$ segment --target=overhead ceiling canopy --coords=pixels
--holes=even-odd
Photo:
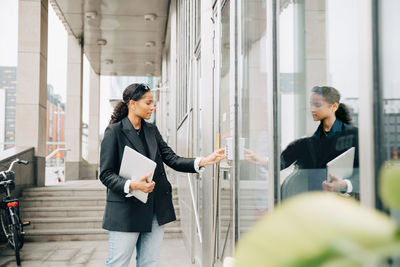
[[[169,4],[169,0],[49,0],[68,31],[77,38],[82,38],[84,46],[84,52],[95,72],[102,75],[137,76],[160,76],[161,66],[161,56],[167,20]],[[100,40],[106,40],[104,45],[99,45]]]

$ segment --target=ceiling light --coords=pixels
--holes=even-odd
[[[153,21],[155,20],[157,16],[155,14],[149,13],[151,14],[145,14],[144,17],[145,21]]]
[[[87,19],[95,19],[97,15],[97,12],[95,11],[88,11],[90,12],[86,12],[85,15]]]
[[[104,62],[106,64],[113,64],[113,60],[111,59],[105,59]]]
[[[146,60],[145,65],[151,66],[155,63],[151,61],[147,61]]]
[[[107,41],[104,39],[98,39],[97,41],[97,45],[99,45],[103,46],[107,44]]]
[[[145,43],[145,46],[148,47],[154,47],[155,46],[155,42],[153,41],[149,41]]]

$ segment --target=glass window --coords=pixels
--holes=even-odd
[[[188,1],[179,0],[177,3],[178,9],[177,8],[178,24],[178,36],[181,38],[178,38],[177,43],[178,44],[177,48],[179,52],[178,54],[177,69],[178,69],[177,76],[177,120],[178,124],[183,120],[187,112],[187,94],[188,82],[190,59],[191,52],[190,49],[190,37],[191,21],[189,3]]]
[[[383,110],[384,154],[384,159],[399,160],[400,142],[400,78],[399,74],[400,64],[400,54],[399,50],[400,44],[400,29],[393,25],[400,25],[400,17],[397,15],[400,10],[400,2],[395,0],[380,1],[380,15],[381,19],[380,24],[380,34],[381,38],[380,42],[381,68],[381,86],[383,101]]]
[[[232,93],[230,85],[231,62],[230,51],[230,21],[230,11],[231,1],[226,1],[221,8],[221,19],[217,11],[217,18],[220,23],[219,40],[219,48],[217,48],[220,54],[218,82],[219,95],[218,99],[219,103],[219,127],[218,131],[221,136],[221,143],[222,147],[232,146],[234,134],[233,133],[234,125],[231,119],[233,117],[231,114],[232,107],[231,96]],[[220,172],[218,176],[219,189],[218,196],[220,203],[218,213],[218,221],[217,256],[220,260],[227,256],[231,256],[234,246],[234,229],[233,225],[234,203],[234,193],[233,188],[234,179],[232,173],[232,157],[228,156],[228,161],[221,162],[220,167]]]
[[[358,11],[355,0],[297,1],[281,1],[278,13],[279,33],[279,80],[281,137],[281,154],[280,193],[283,200],[302,192],[323,190],[340,192],[358,198],[359,187],[358,154],[358,113],[359,79],[358,32]]]
[[[377,126],[376,130],[381,132],[383,136],[383,144],[380,145],[383,147],[383,161],[399,161],[400,143],[400,77],[399,73],[400,65],[400,54],[399,50],[400,44],[400,19],[398,15],[400,10],[400,2],[396,0],[386,0],[384,1],[379,1],[379,26],[380,70],[380,87],[382,98],[381,104],[383,111],[380,124],[383,128]],[[390,212],[391,217],[399,223],[400,221],[400,209],[392,208]],[[400,266],[400,258],[394,259],[391,266]],[[382,208],[379,200],[377,203],[378,208]],[[378,195],[376,198],[380,200]]]
[[[267,59],[267,42],[266,27],[266,9],[267,1],[241,1],[241,28],[237,30],[241,32],[241,40],[239,56],[242,60],[240,73],[241,73],[238,98],[239,100],[239,133],[237,142],[239,154],[239,191],[237,192],[239,199],[239,210],[238,210],[240,233],[246,232],[253,224],[258,219],[267,211],[268,201],[268,189],[267,185],[268,171],[268,138],[270,138],[267,128],[268,127],[267,114],[268,107],[267,100],[267,62],[272,59]]]
[[[194,10],[195,16],[195,45],[197,45],[200,40],[201,28],[201,1],[199,0],[194,0],[195,12]]]

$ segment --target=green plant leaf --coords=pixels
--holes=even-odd
[[[272,213],[266,216],[256,223],[254,227],[239,241],[236,252],[236,267],[260,267],[264,266],[291,267],[330,266],[340,266],[335,263],[347,264],[341,266],[358,266],[362,262],[374,261],[388,254],[386,249],[397,242],[395,236],[397,229],[395,224],[386,214],[361,206],[358,201],[331,193],[320,192],[318,193],[307,193],[292,198],[285,202]]]
[[[380,196],[385,206],[389,208],[396,208],[400,207],[400,161],[390,161],[385,163],[380,172],[380,186],[379,188]]]

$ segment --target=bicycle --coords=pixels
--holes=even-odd
[[[29,162],[24,160],[16,159],[10,165],[9,170],[0,172],[0,193],[6,193],[6,196],[2,200],[0,204],[0,219],[2,230],[8,241],[8,245],[13,249],[15,254],[17,265],[20,266],[21,264],[20,254],[20,250],[23,246],[24,242],[24,236],[23,227],[29,225],[31,222],[26,222],[22,223],[19,216],[19,199],[11,197],[11,190],[15,188],[15,174],[12,170],[13,166],[15,163],[27,165]]]

